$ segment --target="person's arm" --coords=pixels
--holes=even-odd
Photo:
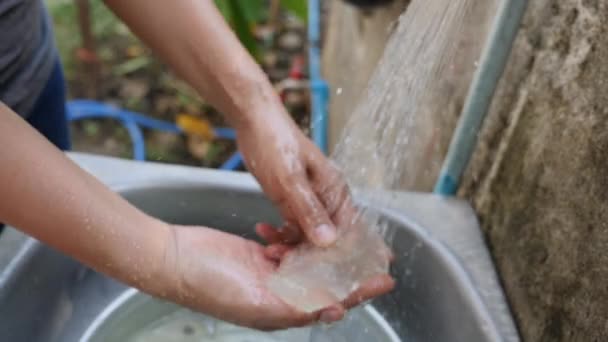
[[[260,329],[279,329],[308,324],[321,318],[329,322],[340,319],[344,314],[344,310],[370,298],[386,292],[394,285],[389,276],[378,277],[365,284],[346,301],[312,314],[300,312],[288,306],[265,288],[267,278],[274,273],[281,256],[267,256],[267,251],[262,245],[238,236],[203,227],[190,227],[170,225],[151,217],[139,210],[80,168],[4,104],[0,103],[0,199],[0,222],[10,225],[97,270],[154,296],[166,299],[230,322]]]
[[[0,102],[0,159],[2,163],[0,170],[0,222],[14,226],[26,233],[100,271],[153,294],[159,294],[165,287],[163,263],[165,244],[169,230],[168,225],[141,212],[80,168],[7,107]],[[156,282],[141,282],[154,277]]]
[[[289,116],[264,73],[243,47],[211,0],[105,0],[106,4],[145,42],[155,50],[181,77],[187,81],[211,104],[226,115],[227,119],[237,130],[237,141],[249,170],[257,179],[266,193],[279,207],[286,222],[286,229],[282,231],[288,241],[298,240],[301,230],[316,245],[330,245],[337,239],[337,233],[333,220],[349,200],[348,190],[341,176],[320,151],[299,129]]]

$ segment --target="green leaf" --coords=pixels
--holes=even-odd
[[[266,15],[266,8],[264,0],[235,0],[238,4],[239,8],[245,19],[249,23],[250,27],[255,24],[265,19]]]
[[[121,76],[126,75],[141,69],[147,66],[151,63],[151,59],[145,55],[144,55],[134,58],[122,63],[113,68],[114,75]]]
[[[236,34],[241,42],[254,58],[258,59],[258,45],[256,40],[252,32],[252,27],[254,24],[254,22],[249,22],[245,13],[247,11],[243,9],[242,5],[245,1],[237,0],[224,0],[230,3],[233,22],[233,28]]]
[[[94,137],[98,135],[100,130],[99,123],[95,121],[87,120],[88,121],[84,121],[83,126],[85,134],[89,137]]]
[[[205,157],[204,156],[206,163],[211,164],[217,162],[220,155],[223,151],[223,149],[220,144],[214,143],[212,142],[209,148]]]
[[[233,25],[233,16],[231,6],[229,2],[230,1],[222,0],[215,0],[215,3],[217,7],[227,22],[231,25]]]
[[[304,22],[308,21],[307,20],[308,14],[307,0],[281,0],[281,4],[283,8],[290,12]]]

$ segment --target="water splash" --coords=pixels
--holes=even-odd
[[[497,0],[413,0],[399,20],[398,25],[368,86],[367,90],[347,124],[333,154],[332,158],[344,174],[352,188],[396,189],[404,185],[418,183],[420,177],[429,177],[428,169],[438,169],[441,158],[436,127],[446,126],[441,123],[450,112],[457,114],[454,103],[465,94],[475,69],[475,62],[481,53],[481,47],[496,9]],[[388,265],[384,263],[372,235],[381,236],[384,231],[378,220],[369,213],[362,213],[368,223],[364,229],[365,239],[356,240],[345,248],[339,244],[330,251],[304,246],[291,257],[283,262],[277,274],[269,283],[270,288],[287,302],[305,311],[313,311],[329,303],[345,299],[351,290],[370,276],[388,272]]]
[[[369,222],[363,221],[351,227],[338,241],[332,248],[318,248],[305,244],[286,257],[281,266],[277,275],[271,278],[268,284],[269,288],[289,304],[307,312],[314,312],[341,301],[358,288],[365,281],[375,276],[388,273],[390,253],[381,236],[368,228]]]
[[[126,340],[130,342],[164,342],[168,341],[181,342],[200,342],[204,341],[217,342],[249,341],[268,342],[280,342],[284,341],[303,342],[309,342],[309,336],[310,332],[306,329],[298,329],[268,333],[241,327],[214,319],[185,309],[181,309],[151,323],[143,329],[136,332]]]
[[[420,173],[425,173],[426,169],[438,169],[441,158],[437,127],[445,126],[438,120],[447,120],[446,116],[451,114],[454,121],[458,111],[456,103],[462,100],[470,83],[475,67],[474,61],[479,57],[485,36],[496,8],[496,0],[413,0],[398,22],[398,26],[390,40],[364,95],[349,119],[332,156],[353,186],[369,188],[394,189],[419,183]]]
[[[170,341],[175,342],[244,342],[248,341],[263,342],[301,342],[322,341],[341,342],[339,341],[358,342],[380,341],[393,342],[401,341],[393,330],[378,312],[371,307],[353,310],[344,321],[326,327],[320,326],[317,332],[313,332],[310,327],[296,328],[272,332],[264,332],[235,325],[215,319],[205,315],[181,308],[157,319],[140,326],[133,326],[133,320],[120,321],[111,332],[118,331],[118,334],[112,335],[113,339],[109,339],[107,335],[94,336],[94,341],[162,342]],[[159,302],[151,301],[147,306],[131,313],[129,317],[147,316],[156,309]]]

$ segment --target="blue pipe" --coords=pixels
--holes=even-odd
[[[243,164],[243,162],[242,155],[237,151],[238,152],[234,152],[232,156],[225,162],[219,167],[219,169],[224,170],[234,170],[238,168],[239,166]]]
[[[327,106],[329,99],[329,88],[326,82],[322,79],[320,69],[320,29],[321,25],[320,20],[320,0],[308,0],[308,32],[309,54],[309,68],[310,80],[311,102],[312,113],[311,114],[311,127],[312,139],[322,152],[327,154],[328,150],[327,135],[328,118],[327,117]]]
[[[496,19],[483,52],[480,65],[475,75],[459,120],[437,182],[435,186],[434,192],[441,195],[449,196],[456,195],[461,177],[467,166],[477,141],[477,135],[490,106],[499,81],[503,73],[523,16],[527,7],[528,0],[503,0],[498,10]]]
[[[311,130],[313,140],[323,153],[328,153],[327,138],[327,128],[328,124],[327,111],[327,106],[329,99],[329,88],[326,82],[322,79],[320,69],[320,0],[308,0],[308,14],[309,64],[311,99]],[[95,101],[87,100],[74,100],[68,103],[68,113],[70,121],[91,118],[99,118],[108,117],[121,121],[126,128],[132,140],[135,160],[145,161],[145,144],[142,131],[139,126],[175,133],[183,133],[177,125],[167,122],[150,118],[138,113],[108,106]],[[242,164],[243,160],[240,152],[236,152],[219,168],[233,170]],[[234,140],[236,136],[234,130],[227,128],[215,128],[214,132],[217,137]]]
[[[179,127],[172,123],[150,118],[141,114],[118,108],[94,101],[88,100],[73,100],[68,104],[71,109],[73,109],[71,118],[75,120],[89,118],[93,116],[105,116],[128,121],[132,121],[142,126],[159,130],[177,133],[181,133],[181,129]]]
[[[239,152],[235,153],[226,161],[224,163],[220,168],[220,169],[233,170],[237,168],[242,162],[242,158]]]
[[[133,146],[133,156],[135,160],[141,161],[145,160],[145,141],[140,126],[157,130],[180,134],[183,133],[182,129],[178,126],[172,123],[147,117],[139,113],[129,111],[117,108],[94,101],[88,100],[74,100],[67,103],[68,113],[68,117],[70,121],[94,118],[110,118],[118,120],[125,126],[131,139]],[[220,168],[226,170],[235,170],[242,162],[242,157],[239,152],[235,152]],[[226,139],[235,140],[236,135],[233,129],[227,128],[214,128],[214,133],[217,137]]]

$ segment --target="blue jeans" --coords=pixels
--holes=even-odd
[[[66,151],[71,149],[69,126],[66,107],[66,88],[61,65],[58,60],[46,85],[35,104],[27,119],[30,124],[47,138],[52,143],[60,149]]]
[[[27,122],[31,125],[47,138],[53,144],[60,149],[66,151],[71,149],[71,146],[66,106],[66,90],[61,64],[57,61],[50,77],[45,87],[36,102],[32,110],[27,117]],[[0,234],[5,226],[0,222]]]

